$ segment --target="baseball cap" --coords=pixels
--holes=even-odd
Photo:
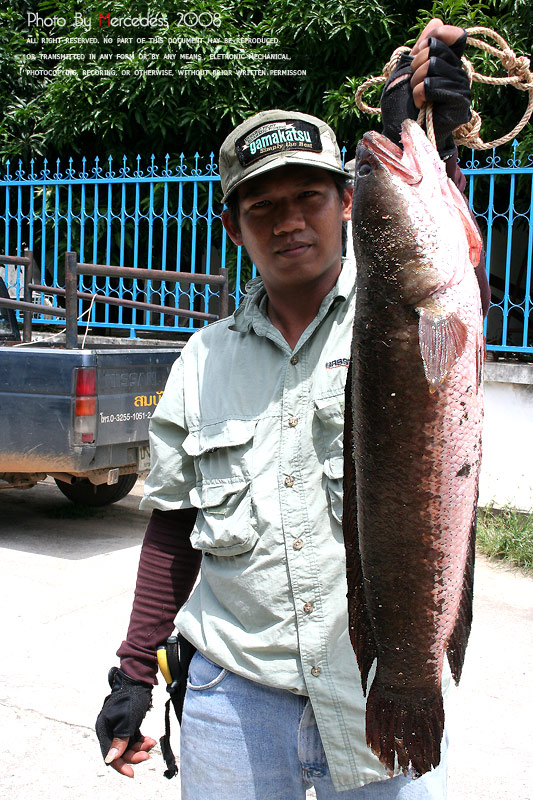
[[[342,166],[340,151],[333,131],[325,122],[314,116],[300,112],[275,109],[260,112],[248,118],[234,129],[224,141],[220,149],[219,164],[224,203],[239,185],[251,178],[282,166],[297,164],[319,167],[349,177]]]

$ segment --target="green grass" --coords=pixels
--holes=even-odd
[[[480,552],[493,559],[505,561],[510,564],[525,569],[528,573],[533,574],[533,514],[521,513],[509,508],[497,509],[492,507],[478,508],[477,539],[477,547]]]

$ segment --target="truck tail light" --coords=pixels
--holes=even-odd
[[[90,443],[94,442],[95,438],[97,406],[96,387],[96,368],[76,368],[75,373],[74,414],[74,442],[77,444]]]
[[[96,395],[96,372],[95,368],[78,368],[76,376],[76,396],[91,395]]]
[[[94,416],[96,413],[96,397],[76,397],[75,410],[75,417],[90,416]]]

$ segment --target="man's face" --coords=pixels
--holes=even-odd
[[[326,170],[309,166],[296,165],[281,167],[244,183],[237,189],[239,202],[239,227],[234,225],[226,211],[223,216],[223,222],[232,240],[238,245],[244,245],[262,277],[268,292],[283,292],[305,287],[324,288],[326,292],[334,285],[341,268],[342,234],[342,221],[350,219],[351,205],[351,192],[346,190],[341,201],[331,173]]]

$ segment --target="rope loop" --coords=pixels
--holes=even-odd
[[[492,29],[480,26],[467,29],[467,44],[478,48],[500,59],[507,73],[507,77],[493,77],[477,73],[469,60],[463,56],[462,63],[470,83],[477,82],[495,85],[509,84],[522,91],[528,91],[528,102],[526,110],[518,124],[508,134],[486,144],[479,136],[482,121],[480,116],[473,108],[471,120],[454,130],[453,134],[456,145],[465,145],[472,149],[481,150],[490,149],[510,141],[525,127],[533,112],[533,74],[530,69],[530,59],[525,56],[517,56],[502,36]],[[380,109],[366,105],[362,99],[365,92],[369,87],[381,84],[391,76],[403,52],[410,52],[410,48],[404,46],[396,49],[383,69],[383,74],[366,80],[359,88],[354,99],[358,108],[370,114],[380,114]],[[428,103],[421,109],[417,121],[422,127],[425,122],[428,138],[436,147],[436,142],[433,126],[432,104]],[[491,38],[498,44],[500,49],[480,39],[474,38],[474,34],[482,34]]]
[[[528,90],[527,89],[533,87],[532,80],[532,74],[529,69],[530,63],[529,59],[525,56],[516,57],[515,65],[510,67],[509,74],[514,77],[518,77],[523,85],[521,87],[517,82],[516,88]]]
[[[504,67],[508,71],[509,75],[513,69],[515,65],[516,59],[514,52],[509,48],[505,48],[501,54],[501,60]]]
[[[383,68],[383,76],[388,79],[396,67],[401,57],[404,52],[410,52],[410,47],[402,46],[395,49],[389,61]]]
[[[456,144],[462,144],[474,149],[478,149],[475,146],[479,138],[479,133],[482,122],[481,118],[477,111],[472,108],[472,115],[471,120],[455,129],[453,133]]]
[[[466,73],[469,81],[471,87],[473,82],[475,72],[474,68],[472,64],[467,58],[463,56],[461,60],[463,68]]]

